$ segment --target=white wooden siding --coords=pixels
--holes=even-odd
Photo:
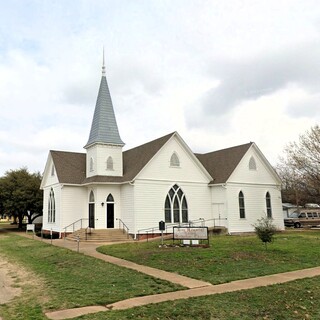
[[[96,207],[95,214],[95,218],[98,219],[95,223],[95,229],[105,229],[107,226],[107,208],[106,201],[109,194],[112,194],[114,201],[114,227],[118,229],[118,223],[117,218],[121,218],[121,200],[120,185],[96,185],[95,188],[96,191],[95,196]],[[103,202],[103,207],[102,205]]]
[[[87,211],[88,211],[88,207],[87,188],[74,186],[66,186],[66,185],[61,188],[61,196],[60,213],[61,217],[60,224],[61,232],[63,232],[65,227],[71,224],[80,219],[84,218],[88,218]]]
[[[124,223],[128,226],[129,230],[130,233],[134,233],[135,227],[135,215],[134,194],[134,186],[129,184],[126,184],[121,186],[121,218]]]
[[[122,151],[122,147],[117,146],[101,145],[98,144],[91,147],[87,150],[86,167],[86,171],[87,177],[98,175],[111,176],[122,176],[123,172]],[[106,170],[106,162],[110,155],[113,160],[113,164],[114,170]],[[90,160],[92,156],[94,163],[93,167],[94,171],[90,171]]]
[[[280,183],[275,178],[275,177],[270,170],[269,164],[265,163],[264,159],[262,159],[256,149],[252,146],[244,156],[241,160],[239,164],[228,180],[228,182],[252,183],[255,184],[270,184],[272,185]],[[249,162],[252,155],[256,161],[257,169],[255,170],[249,170]]]
[[[262,185],[248,185],[228,184],[227,190],[228,208],[228,229],[230,233],[246,232],[250,232],[254,231],[253,224],[257,223],[257,220],[267,216],[266,211],[266,194],[268,191],[271,197],[272,217],[274,219],[274,223],[280,230],[284,229],[281,198],[281,194],[277,187],[278,186]],[[243,192],[245,204],[245,219],[240,218],[238,197],[240,191]]]
[[[199,163],[193,157],[184,147],[179,141],[178,137],[173,137],[153,158],[140,173],[137,178],[140,179],[147,179],[161,181],[159,180],[168,181],[179,181],[190,182],[209,183],[210,179],[208,175],[199,167]],[[170,164],[171,155],[175,152],[179,158],[180,163],[180,167],[171,167]]]
[[[188,206],[188,220],[195,220],[200,218],[209,219],[211,216],[210,198],[211,199],[210,191],[207,184],[186,183],[181,181],[170,182],[156,181],[151,182],[146,180],[136,180],[134,186],[134,196],[136,227],[135,232],[141,229],[154,227],[158,226],[159,221],[164,220],[164,206],[166,197],[171,187],[176,183],[179,185],[185,194]]]

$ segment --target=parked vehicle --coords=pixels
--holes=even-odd
[[[305,209],[301,209],[298,213],[298,211],[293,212],[289,217],[284,219],[284,225],[288,227],[293,227],[298,228],[306,226],[307,227],[311,227],[320,226],[320,209],[312,208],[307,208]]]

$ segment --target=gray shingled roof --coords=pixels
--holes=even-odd
[[[117,124],[112,102],[107,82],[105,75],[102,75],[99,91],[95,108],[89,139],[85,147],[86,148],[95,143],[101,143],[108,144],[119,145],[123,146],[124,144],[120,137]]]
[[[195,154],[196,156],[209,173],[214,179],[211,183],[217,184],[226,182],[239,163],[240,161],[253,143],[251,142],[249,143],[229,148],[208,153],[204,154]]]
[[[105,182],[114,183],[120,183],[132,181],[145,166],[162,147],[175,133],[171,133],[167,135],[132,149],[128,150],[123,153],[123,177],[103,176],[94,176],[86,179],[86,153],[76,153],[60,151],[51,151],[51,153],[58,177],[60,183],[75,184],[101,183]],[[214,179],[211,183],[225,183],[228,179],[244,155],[253,143],[250,143],[238,146],[205,154],[194,154]]]

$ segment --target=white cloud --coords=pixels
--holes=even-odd
[[[208,0],[146,1],[83,1],[62,2],[30,1],[26,4],[16,1],[2,3],[0,18],[0,175],[6,170],[26,166],[33,170],[43,170],[49,149],[81,151],[88,137],[100,79],[102,46],[105,46],[108,81],[115,109],[121,136],[128,148],[177,130],[194,151],[205,152],[254,140],[269,159],[276,159],[283,146],[319,120],[319,112],[315,109],[319,102],[319,34],[320,8],[317,1],[234,1],[220,2]]]

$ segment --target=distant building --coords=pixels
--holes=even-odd
[[[225,226],[230,233],[248,232],[253,231],[253,224],[260,218],[265,216],[272,217],[278,228],[284,229],[279,177],[254,142],[204,154],[194,154],[178,133],[174,132],[132,149],[123,152],[124,143],[120,137],[105,73],[104,65],[89,138],[85,146],[86,153],[58,151],[49,151],[41,186],[44,192],[43,213],[43,226],[44,230],[62,233],[68,225],[73,224],[73,228],[88,227],[99,229],[118,228],[120,223],[124,223],[132,234],[142,233],[144,229],[158,226],[159,221],[164,220],[167,225],[200,221],[209,226],[218,225]]]

